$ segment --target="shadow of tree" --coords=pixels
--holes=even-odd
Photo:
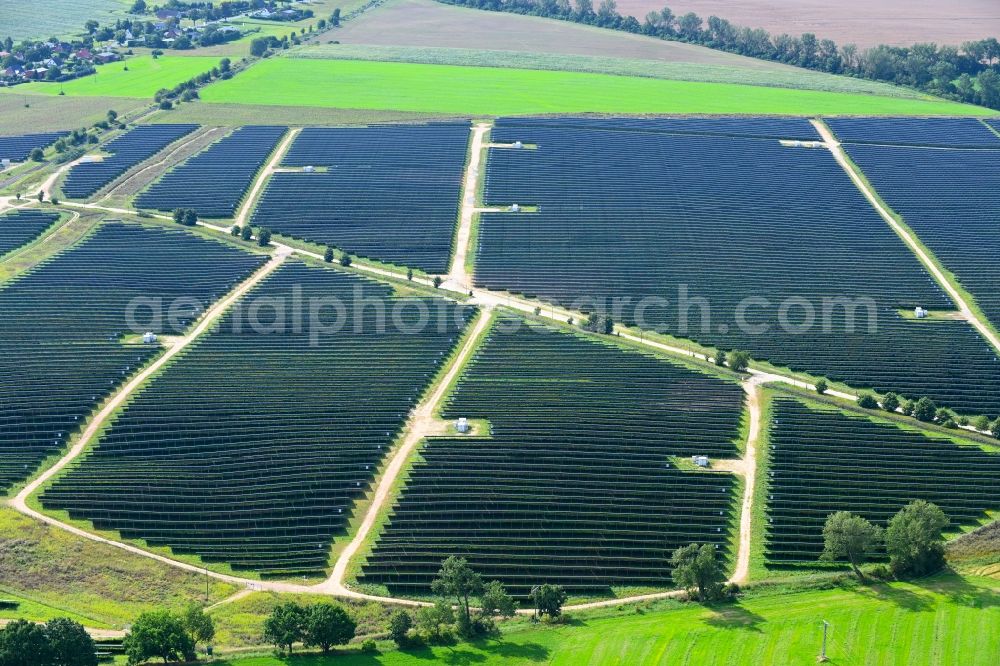
[[[892,603],[904,609],[916,612],[927,612],[933,610],[936,605],[936,600],[929,595],[919,593],[909,589],[891,586],[883,583],[868,586],[860,585],[850,590],[857,594],[875,600]]]
[[[1000,592],[995,590],[971,584],[959,575],[949,574],[917,582],[917,584],[929,590],[947,597],[951,602],[972,608],[983,609],[991,608],[1000,606]]]
[[[762,631],[758,625],[767,622],[765,618],[737,604],[732,605],[713,607],[709,609],[711,614],[704,619],[705,624],[716,628],[729,629],[743,629],[758,632]]]

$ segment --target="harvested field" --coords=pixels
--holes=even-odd
[[[49,0],[44,3],[25,2],[21,0],[0,0],[0,18],[2,22],[0,34],[4,38],[9,36],[16,41],[28,38],[42,39],[53,36],[62,37],[82,33],[85,20],[94,19],[102,23],[113,23],[115,19],[123,18],[131,2],[124,0]]]
[[[81,97],[53,96],[41,94],[23,94],[26,88],[0,89],[0,117],[2,121],[2,134],[8,135],[66,130],[90,125],[105,118],[108,111],[113,109],[121,115],[127,115],[151,104],[151,100],[117,97]]]
[[[1000,35],[1000,5],[994,0],[958,0],[948,3],[937,0],[880,0],[873,2],[854,0],[832,3],[822,0],[785,0],[779,3],[767,0],[673,0],[666,3],[662,0],[618,0],[618,10],[622,15],[632,14],[641,20],[650,11],[658,11],[666,4],[678,15],[693,11],[705,20],[712,14],[741,25],[764,28],[773,33],[799,34],[808,32],[843,43],[853,42],[863,47],[880,43],[903,45],[931,41],[940,44],[958,45],[964,41]]]
[[[490,12],[442,4],[431,0],[398,0],[366,14],[330,34],[342,44],[467,48],[545,53],[552,53],[721,65],[731,67],[772,70],[794,68],[678,42],[670,42],[551,19]]]
[[[444,120],[457,118],[454,114],[428,113],[386,110],[321,108],[315,107],[221,103],[206,104],[199,101],[180,105],[170,112],[158,112],[150,116],[148,122],[157,124],[191,123],[205,125],[235,127],[256,124],[262,116],[272,123],[290,126],[328,126],[361,125],[384,123],[424,122],[432,120]]]

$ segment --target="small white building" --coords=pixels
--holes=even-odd
[[[914,316],[918,319],[922,319],[928,317],[928,311],[920,306],[917,306],[914,310]]]
[[[513,145],[514,148],[519,149],[523,148],[523,144],[522,141],[515,141]]]
[[[155,344],[157,340],[157,336],[151,331],[148,331],[143,335],[142,340],[144,344]]]
[[[701,455],[697,455],[692,457],[692,461],[699,467],[705,468],[709,467],[709,461],[707,456]]]
[[[519,212],[520,208],[519,204],[514,203],[516,204],[512,204],[510,208],[511,212]]]
[[[470,430],[470,425],[466,417],[460,417],[456,422],[455,426],[457,431],[460,433],[468,433]]]
[[[302,168],[305,173],[311,173],[315,172],[315,167],[313,166],[306,166]]]

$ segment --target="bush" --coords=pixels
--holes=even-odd
[[[242,240],[246,241],[250,241],[252,239],[253,231],[251,225],[248,224],[243,226],[240,236],[241,236]]]
[[[750,357],[748,353],[744,351],[732,351],[728,356],[728,362],[730,369],[736,372],[744,372],[749,366]]]
[[[895,393],[889,392],[883,398],[881,405],[884,410],[888,412],[895,412],[900,405],[900,399]]]
[[[352,257],[347,253],[345,252],[341,254],[339,261],[340,265],[344,267],[349,267],[352,263]]]
[[[324,253],[324,257],[323,258],[326,263],[332,263],[334,256],[334,251],[332,247],[327,247]]]
[[[369,638],[363,641],[361,645],[361,652],[368,654],[378,654],[378,648],[375,640]]]
[[[824,394],[828,389],[828,382],[824,379],[818,379],[815,385],[815,389],[818,394]]]
[[[174,107],[170,100],[164,99],[159,104],[158,108],[161,110],[170,110]]]
[[[261,247],[269,247],[271,240],[271,231],[267,228],[261,228],[258,233],[258,245]]]
[[[857,403],[859,407],[866,409],[876,409],[879,407],[879,403],[874,395],[868,393],[864,393],[859,395]]]
[[[924,397],[918,400],[914,405],[912,415],[917,419],[924,422],[933,422],[937,412],[937,408],[934,402],[930,398]]]
[[[408,633],[413,624],[410,614],[404,610],[401,609],[394,612],[390,617],[388,627],[389,636],[398,646],[402,646],[406,644],[408,639]]]
[[[719,350],[714,357],[714,361],[715,365],[721,367],[726,365],[727,356],[725,351]]]
[[[42,162],[44,159],[44,151],[40,148],[34,148],[30,153],[30,160],[37,162]]]

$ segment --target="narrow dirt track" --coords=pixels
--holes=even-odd
[[[471,279],[466,270],[466,265],[470,243],[473,220],[476,213],[476,198],[480,176],[479,167],[485,146],[483,137],[490,129],[489,124],[481,123],[474,126],[470,142],[469,161],[465,173],[459,224],[452,261],[447,281],[459,289],[468,289],[471,283]]]
[[[291,128],[273,153],[269,161],[258,175],[251,189],[247,194],[241,207],[234,219],[234,223],[243,226],[246,222],[262,188],[270,177],[275,171],[296,137],[300,133],[302,128]]]
[[[825,146],[829,149],[838,163],[879,214],[903,240],[939,285],[955,303],[963,317],[972,324],[983,337],[1000,353],[1000,340],[990,327],[976,315],[959,291],[952,286],[939,268],[937,262],[926,253],[907,228],[900,224],[882,204],[877,196],[868,185],[858,174],[852,166],[843,148],[823,122],[814,119],[812,123],[823,138]]]
[[[215,578],[239,584],[255,581],[209,572],[199,567],[171,559],[128,544],[99,536],[63,522],[35,510],[27,505],[26,500],[45,483],[83,453],[90,442],[112,416],[144,382],[175,356],[208,330],[211,325],[235,302],[281,265],[289,253],[276,253],[266,264],[205,313],[192,331],[180,339],[152,363],[136,375],[110,399],[100,411],[92,418],[71,449],[54,464],[29,483],[14,497],[7,502],[9,506],[23,514],[90,540],[100,542],[194,572],[205,573]]]
[[[465,343],[433,393],[423,402],[416,407],[411,415],[405,439],[382,474],[366,514],[354,537],[340,554],[327,581],[317,586],[317,591],[344,597],[385,601],[390,600],[359,593],[346,587],[344,582],[350,559],[355,555],[364,543],[389,497],[394,483],[414,450],[427,435],[438,433],[436,413],[449,387],[460,373],[476,347],[478,339],[492,321],[492,309],[483,309],[468,334]],[[398,603],[404,600],[391,600]]]

